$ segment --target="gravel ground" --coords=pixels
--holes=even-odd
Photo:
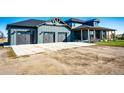
[[[0,74],[15,75],[15,74],[20,75],[48,75],[46,74],[51,75],[123,75],[124,73],[124,48],[122,47],[118,47],[100,46],[90,46],[86,47],[77,47],[75,48],[65,49],[57,51],[48,51],[44,53],[41,53],[33,55],[28,56],[16,57],[13,52],[11,48],[1,48],[0,51]]]

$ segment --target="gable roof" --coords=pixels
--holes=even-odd
[[[71,22],[81,23],[84,24],[95,21],[96,22],[100,23],[100,19],[96,18],[89,20],[82,20],[74,18],[72,18],[68,19],[66,22],[65,20],[66,23]]]
[[[79,26],[75,28],[72,29],[75,30],[89,30],[87,29],[92,30],[105,30],[112,31],[116,31],[116,29],[114,29],[103,27],[97,26],[97,27],[86,25],[82,25],[80,26]]]
[[[54,18],[53,17],[50,21],[58,20],[60,23],[67,24],[59,18],[57,17]]]
[[[30,19],[28,20],[22,21],[10,24],[7,25],[7,28],[11,26],[16,26],[29,27],[37,27],[37,25],[41,24],[47,21],[42,20]]]
[[[63,25],[64,26],[66,26],[71,29],[71,27],[69,26],[63,21],[59,18],[53,18],[47,21],[42,20],[32,19],[27,20],[14,23],[10,24],[7,25],[6,29],[8,29],[10,27],[37,27],[43,25],[54,25],[57,26],[54,24],[49,24],[46,22],[51,22],[55,19],[59,20]]]
[[[64,22],[65,21],[63,21],[59,18],[53,18],[47,21],[42,20],[32,19],[27,20],[14,23],[10,24],[8,24],[6,29],[8,29],[10,27],[37,27],[43,25],[51,25],[58,26],[55,24],[49,24],[46,22],[51,22],[55,20],[59,20],[59,23],[60,21],[63,25],[64,26],[68,27],[70,30],[71,28],[67,23],[67,22],[71,22],[69,21],[74,22],[83,23],[81,24],[86,23],[92,21],[99,21],[99,19],[94,19],[86,21],[74,18],[70,18],[70,19]],[[83,25],[79,26],[73,29],[76,30],[84,29],[88,29],[95,30],[93,29],[100,30],[108,30],[115,31],[115,29],[108,28],[102,27],[98,27],[100,26],[96,27],[87,25]]]
[[[92,22],[94,21],[99,23],[100,21],[100,19],[99,18],[95,18],[90,20],[85,21],[85,23]]]
[[[55,19],[54,17],[51,21],[56,19],[60,21],[60,23],[61,23],[65,26],[66,26],[71,29],[71,27],[65,22],[60,19],[61,18],[56,17]]]
[[[66,22],[65,20],[66,24],[68,22],[72,22],[83,23],[86,21],[74,18],[72,18],[68,19]]]

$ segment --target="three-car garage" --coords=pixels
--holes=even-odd
[[[32,44],[48,43],[61,42],[70,42],[71,40],[71,30],[69,26],[68,26],[63,22],[62,21],[53,19],[53,20],[45,22],[45,21],[38,20],[34,20],[30,19],[32,20],[27,20],[15,23],[9,24],[7,25],[8,35],[8,40],[10,41],[8,41],[10,45],[15,45]]]

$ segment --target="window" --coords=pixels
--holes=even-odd
[[[90,35],[93,35],[95,33],[92,31],[90,31]]]
[[[94,22],[94,26],[98,26],[98,23],[96,22]]]
[[[73,27],[75,27],[75,23],[73,23]]]

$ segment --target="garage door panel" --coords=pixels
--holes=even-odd
[[[55,42],[55,33],[53,32],[44,32],[43,38],[43,42],[46,43],[51,43]]]
[[[30,44],[31,42],[31,36],[29,32],[17,32],[16,39],[16,43],[17,45],[24,44]]]
[[[26,43],[25,41],[26,44],[30,44],[31,42],[30,43],[31,39],[31,35],[27,34],[25,36]]]
[[[59,32],[58,35],[58,42],[67,42],[67,33],[65,32]]]

